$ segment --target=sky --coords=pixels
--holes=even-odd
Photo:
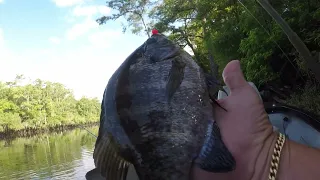
[[[122,29],[120,21],[112,21],[100,26],[94,21],[101,16],[110,14],[111,10],[106,6],[104,0],[0,0],[0,81],[12,81],[17,74],[22,74],[26,77],[32,80],[39,79],[62,83],[68,88],[72,90],[77,99],[83,96],[90,97],[96,97],[101,100],[105,88],[110,77],[125,59],[128,56],[148,38],[144,35],[135,35],[130,32],[122,33]]]

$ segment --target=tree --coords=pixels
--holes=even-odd
[[[149,12],[148,8],[149,8],[155,5],[157,1],[143,0],[111,0],[106,2],[108,7],[109,7],[117,12],[114,13],[110,16],[104,16],[98,19],[97,20],[97,21],[100,25],[105,23],[110,20],[116,20],[120,18],[124,18],[127,22],[128,23],[127,25],[123,24],[123,32],[125,32],[127,28],[127,27],[131,27],[131,31],[136,34],[139,34],[139,32],[144,31],[147,36],[150,37],[150,30],[151,22],[148,22],[148,17],[146,16]]]
[[[81,98],[80,100],[76,100],[71,90],[67,89],[64,85],[55,82],[43,81],[38,79],[30,83],[24,81],[23,76],[18,76],[11,82],[5,82],[7,83],[0,82],[0,132],[7,132],[13,130],[18,130],[31,128],[36,129],[42,128],[43,129],[51,127],[61,126],[90,123],[99,121],[100,111],[100,103],[97,99]],[[79,111],[79,103],[83,107],[85,107],[85,113]]]
[[[195,61],[206,71],[220,67],[224,67],[231,59],[240,59],[243,71],[248,81],[252,81],[259,87],[267,84],[270,82],[276,82],[280,86],[291,86],[294,95],[304,92],[297,92],[306,85],[318,87],[319,81],[316,80],[314,74],[309,71],[311,65],[306,65],[279,25],[274,21],[258,2],[263,1],[219,0],[214,1],[208,0],[189,1],[177,0],[164,0],[155,5],[146,5],[142,14],[150,20],[155,28],[183,47],[188,46],[192,49]],[[316,0],[269,0],[270,5],[280,14],[283,19],[300,38],[312,54],[320,51],[320,1]],[[143,11],[132,5],[141,1],[135,1],[117,0],[117,6],[109,5],[109,7],[119,12],[113,17],[123,17],[125,13],[120,12],[128,12]],[[209,59],[214,60],[217,66],[213,66]],[[316,62],[314,67],[319,66],[319,62]],[[222,69],[214,74],[221,74]]]
[[[315,74],[316,79],[320,82],[320,64],[315,61],[318,60],[314,58],[311,54],[309,50],[304,43],[300,38],[281,17],[273,7],[269,4],[267,0],[257,0],[260,5],[269,13],[280,26],[288,37],[290,41],[305,61],[306,66]]]

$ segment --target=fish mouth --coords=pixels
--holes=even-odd
[[[145,42],[142,51],[143,51],[143,55],[148,59],[150,63],[154,63],[169,60],[175,58],[175,57],[180,55],[180,47],[177,47],[177,45],[169,40],[164,36],[160,35],[154,35]]]

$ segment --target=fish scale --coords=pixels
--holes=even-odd
[[[190,139],[192,139],[192,126],[188,125],[192,122],[192,116],[186,116],[186,114],[179,113],[176,109],[180,109],[186,101],[184,95],[188,93],[188,89],[181,88],[177,90],[176,95],[172,97],[172,102],[169,106],[166,102],[166,98],[161,98],[161,94],[164,97],[165,86],[162,86],[160,89],[153,91],[147,88],[151,85],[150,80],[153,79],[155,83],[163,81],[166,82],[169,71],[156,71],[165,67],[167,69],[171,69],[171,61],[164,61],[162,62],[157,62],[148,65],[152,67],[152,74],[149,75],[150,70],[144,72],[144,76],[148,78],[140,78],[138,70],[130,69],[129,83],[138,84],[141,86],[135,86],[132,102],[136,100],[141,104],[144,103],[144,111],[138,113],[134,111],[136,104],[132,103],[131,107],[131,120],[139,122],[153,122],[150,126],[151,133],[162,132],[156,134],[159,136],[144,135],[140,136],[139,140],[142,146],[136,146],[135,148],[139,151],[146,165],[147,166],[140,166],[141,172],[150,172],[155,179],[160,178],[179,179],[184,178],[182,175],[186,176],[186,171],[190,169],[193,156],[201,146],[199,142],[196,141],[190,145]],[[155,109],[149,107],[150,102],[155,102],[162,103],[164,106],[156,106]],[[193,99],[189,99],[191,104],[198,102],[199,95],[195,95]],[[152,118],[150,116],[155,110],[163,116],[158,115]],[[191,106],[187,106],[187,111],[194,112],[195,107]],[[205,92],[205,87],[199,87],[198,90]],[[143,91],[142,96],[140,96],[139,89],[143,90],[147,89],[147,91]],[[184,73],[187,77],[191,69]],[[180,125],[180,128],[174,127],[174,124]],[[198,106],[198,112],[201,111],[201,107]],[[141,69],[144,67],[138,66],[134,66]],[[179,167],[181,164],[188,167]],[[194,87],[192,91],[198,91]],[[193,71],[197,71],[197,69],[193,69]],[[188,132],[186,133],[179,133],[181,132]],[[173,147],[176,143],[177,146]],[[197,136],[195,133],[193,136]],[[145,67],[144,69],[149,69]]]
[[[158,111],[159,107],[166,106],[164,99],[165,94],[162,93],[164,90],[168,73],[168,71],[160,71],[163,69],[171,69],[171,63],[167,61],[168,62],[156,62],[157,66],[153,64],[149,64],[138,66],[134,66],[138,69],[130,68],[131,72],[133,72],[129,79],[130,83],[134,84],[138,82],[139,86],[131,86],[130,91],[136,96],[132,100],[133,105],[129,108],[136,113],[132,114],[132,119],[138,119],[138,122],[145,121],[149,121],[147,117],[142,113]],[[185,97],[191,89],[195,89],[193,85],[190,81],[184,80],[180,86],[180,90],[179,94],[183,97],[183,102]],[[185,109],[185,105],[181,104],[172,104],[172,108],[181,109]],[[146,76],[149,70],[145,73],[144,69],[151,69],[150,67],[158,67],[152,69],[152,71],[153,77]],[[175,116],[181,117],[180,111],[176,111]],[[157,79],[156,83],[150,83],[150,79]],[[150,78],[139,78],[143,75]],[[186,71],[188,72],[188,68]]]
[[[223,143],[217,125],[213,123],[213,113],[208,91],[208,84],[213,85],[212,83],[208,83],[202,69],[198,66],[189,54],[184,51],[177,45],[168,40],[164,35],[158,34],[151,37],[125,60],[109,80],[103,97],[99,133],[94,152],[95,166],[104,177],[117,180],[125,177],[128,171],[128,164],[133,164],[140,180],[188,180],[192,166],[195,165],[202,169],[212,172],[225,172],[232,171],[235,167],[235,162],[232,156]]]

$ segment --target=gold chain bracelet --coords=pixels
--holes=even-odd
[[[283,146],[285,142],[285,136],[282,134],[280,132],[276,142],[274,149],[274,151],[272,155],[270,171],[269,173],[268,180],[275,180],[276,178],[277,173],[279,166],[281,153]]]

